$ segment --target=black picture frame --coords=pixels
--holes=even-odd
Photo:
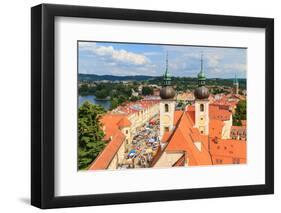
[[[216,198],[220,197],[270,194],[274,193],[274,20],[270,18],[245,17],[171,12],[107,8],[97,7],[74,6],[46,4],[42,4],[31,8],[31,124],[31,204],[37,207],[45,209],[50,208],[70,207],[114,204],[148,202],[176,200],[206,198]],[[229,26],[257,28],[264,28],[266,33],[265,64],[266,105],[265,116],[266,123],[265,150],[265,184],[257,185],[235,186],[216,187],[212,188],[184,189],[157,191],[153,191],[122,193],[87,195],[78,195],[57,197],[54,195],[55,183],[54,159],[55,127],[55,107],[54,62],[55,58],[54,49],[54,21],[57,16],[69,17],[92,18],[153,22]]]

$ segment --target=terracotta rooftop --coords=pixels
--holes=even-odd
[[[209,122],[209,136],[212,137],[216,137],[221,138],[222,133],[222,129],[224,125],[223,121],[219,120],[217,120],[211,119]]]
[[[98,156],[91,165],[90,164],[89,170],[99,170],[108,168],[109,165],[112,160],[122,144],[125,138],[125,137],[121,132],[117,132],[112,139],[107,145],[105,148]]]
[[[132,124],[127,117],[124,116],[117,124],[120,128],[127,127],[131,126]]]
[[[157,159],[154,159],[153,166],[164,152],[170,153],[175,152],[183,154],[174,165],[177,166],[182,165],[183,162],[188,162],[188,166],[205,165],[213,164],[212,155],[230,158],[239,158],[245,160],[241,162],[246,162],[246,141],[227,139],[221,139],[225,120],[230,120],[232,113],[228,110],[224,109],[219,106],[213,105],[210,104],[209,113],[210,118],[209,125],[209,134],[208,136],[200,134],[198,129],[194,127],[195,113],[194,106],[188,106],[183,114],[178,111],[174,118],[175,129],[173,132],[165,133],[163,139],[167,141],[167,145],[161,152],[157,154]],[[232,127],[235,129],[238,127]]]
[[[176,125],[177,125],[178,122],[183,113],[183,111],[175,111],[174,115],[174,119],[173,124]]]
[[[216,138],[218,139],[212,139],[210,142],[210,151],[212,155],[235,158],[246,159],[246,150],[247,146],[246,145],[246,141],[237,140],[225,139],[220,139]]]
[[[200,142],[196,140],[202,139],[199,132],[196,128],[193,128],[193,124],[191,119],[188,114],[189,113],[184,113],[180,119],[179,123],[178,124],[165,149],[166,152],[182,152],[186,154],[189,161],[189,165],[207,165],[212,164],[210,155],[209,154],[203,142],[201,144],[201,150],[199,150],[195,144],[195,142]]]
[[[92,163],[89,168],[89,170],[91,170],[106,169],[115,155],[117,153],[125,138],[124,134],[120,131],[123,127],[127,127],[131,125],[131,123],[125,115],[107,113],[101,118],[101,122],[104,129],[105,135],[104,140],[108,141],[108,143],[101,153],[98,156]]]
[[[121,128],[126,127],[131,125],[131,123],[128,119],[126,115],[122,114],[117,114],[107,113],[102,117],[100,121],[101,121],[105,135],[104,139],[107,140],[108,140],[116,134],[116,132],[120,131]]]
[[[129,114],[138,113],[138,112],[146,109],[153,106],[154,105],[159,103],[160,101],[161,100],[149,99],[147,100],[141,100],[134,102],[130,102],[116,108],[114,111],[115,112],[126,114]]]
[[[229,120],[232,114],[229,110],[223,109],[216,105],[210,104],[209,107],[209,115],[210,119],[219,120],[226,121],[224,120]]]
[[[167,142],[172,133],[171,131],[167,132],[169,131],[166,132],[165,131],[161,140],[163,142]]]

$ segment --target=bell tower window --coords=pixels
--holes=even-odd
[[[169,112],[169,108],[168,104],[165,104],[165,112]]]
[[[204,112],[204,104],[200,104],[200,111],[203,112]]]

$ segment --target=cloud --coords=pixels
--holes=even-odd
[[[225,69],[229,69],[234,70],[241,71],[245,72],[246,70],[246,64],[225,64],[224,67]]]
[[[79,73],[89,73],[103,75],[103,74],[126,75],[142,75],[161,76],[165,70],[166,54],[168,50],[169,58],[169,70],[173,76],[177,76],[196,77],[200,69],[200,62],[201,54],[203,51],[204,59],[204,68],[207,78],[233,78],[236,73],[238,77],[246,77],[246,65],[247,53],[246,49],[232,48],[203,47],[187,46],[175,46],[134,44],[112,43],[79,42]]]
[[[213,54],[215,55],[208,55],[206,56],[207,60],[207,65],[212,68],[212,67],[215,68],[219,66],[221,58],[221,56],[217,55]]]
[[[97,46],[96,43],[86,42],[80,42],[79,45],[80,50],[83,51],[83,50],[88,51],[99,56],[106,57],[108,57],[118,62],[133,64],[138,65],[144,65],[149,63],[150,62],[149,60],[145,55],[131,52],[128,51],[123,49],[118,50],[116,49],[112,46]]]

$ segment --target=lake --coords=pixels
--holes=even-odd
[[[109,100],[97,100],[96,101],[95,96],[91,95],[87,96],[79,96],[79,107],[86,101],[88,101],[93,104],[99,105],[105,107],[103,108],[107,110],[109,109],[111,105]]]

